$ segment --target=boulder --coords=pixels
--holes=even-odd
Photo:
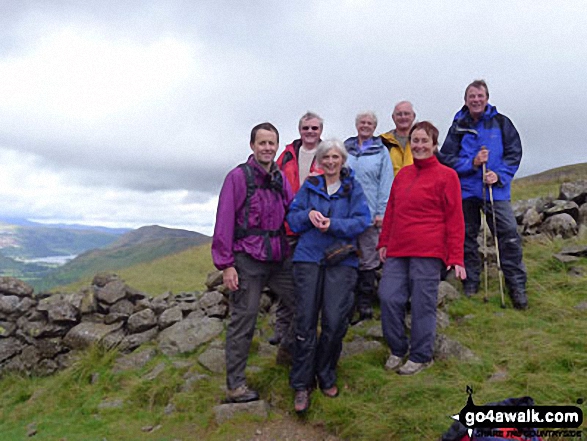
[[[133,303],[127,299],[121,299],[115,303],[110,306],[109,311],[111,313],[126,315],[127,318],[135,312]]]
[[[559,199],[567,200],[572,201],[579,205],[581,205],[587,202],[587,180],[580,180],[573,182],[568,182],[561,184],[559,196]]]
[[[155,327],[144,332],[128,335],[124,337],[119,346],[120,350],[126,352],[131,351],[137,348],[143,344],[148,342],[156,338],[159,330]]]
[[[209,370],[215,373],[219,374],[224,372],[226,368],[225,355],[225,351],[221,349],[215,348],[209,348],[198,357],[198,362],[203,366]]]
[[[210,317],[215,317],[222,318],[226,317],[228,309],[227,303],[224,295],[217,291],[211,291],[203,294],[200,299],[198,303],[200,308],[204,310],[206,315]]]
[[[542,224],[539,231],[552,237],[560,236],[563,238],[569,238],[577,234],[578,230],[577,224],[574,218],[570,215],[566,213],[561,214],[557,214],[547,218]]]
[[[349,342],[343,342],[343,346],[341,354],[341,358],[345,358],[357,355],[369,351],[376,350],[384,348],[384,347],[380,342],[372,340],[368,340],[361,337],[356,337],[355,339]]]
[[[20,297],[32,297],[34,291],[32,287],[26,283],[16,278],[10,277],[0,277],[0,294],[9,295],[14,295]]]
[[[24,347],[24,346],[17,338],[13,337],[8,338],[0,339],[0,363],[1,363],[20,353]]]
[[[268,419],[269,406],[267,402],[263,400],[259,400],[247,403],[242,403],[222,404],[214,407],[215,420],[217,424],[221,424],[233,418],[238,415],[245,414],[251,415],[263,419]]]
[[[536,209],[532,207],[526,211],[521,223],[523,228],[523,234],[536,234],[540,225],[542,222],[543,217]]]
[[[583,203],[579,208],[579,218],[578,223],[581,225],[587,225],[587,203]]]
[[[6,295],[0,294],[0,313],[8,315],[16,314],[18,305],[20,301],[19,297],[15,295]]]
[[[37,306],[37,310],[46,312],[50,321],[57,322],[78,322],[81,316],[80,307],[82,302],[79,296],[75,297],[72,295],[57,294],[41,300]]]
[[[170,356],[193,351],[199,346],[212,340],[220,334],[223,330],[224,326],[221,320],[215,318],[201,317],[189,317],[171,326],[160,333],[158,339],[158,347],[160,351],[166,355]]]
[[[64,340],[64,344],[73,349],[84,349],[89,347],[94,344],[97,344],[109,334],[116,331],[121,328],[122,323],[116,323],[111,325],[107,325],[102,323],[82,322],[71,329],[66,335]]]
[[[148,348],[148,349],[132,353],[128,355],[119,356],[115,362],[113,368],[113,372],[119,372],[134,369],[139,369],[143,367],[156,356],[156,350],[153,348]]]
[[[111,305],[122,299],[126,298],[126,284],[121,280],[113,280],[104,285],[101,289],[100,287],[96,288],[96,297],[100,303],[101,302]]]
[[[127,328],[130,333],[138,333],[143,332],[156,326],[157,324],[157,318],[152,309],[146,309],[133,314],[130,316],[127,322]]]
[[[95,275],[91,283],[96,286],[101,288],[106,286],[109,282],[120,280],[119,276],[113,273],[100,272]]]
[[[182,311],[177,305],[166,310],[159,316],[158,321],[158,325],[160,329],[164,329],[175,324],[179,322],[183,319],[183,315]]]
[[[564,213],[569,214],[577,222],[579,218],[579,207],[575,202],[569,201],[558,200],[554,200],[547,205],[543,213],[545,219],[555,215],[564,214]]]
[[[472,361],[479,361],[478,357],[469,349],[464,346],[457,341],[441,334],[437,334],[435,342],[434,355],[434,359],[441,360],[445,360],[454,357],[461,361],[467,362]]]
[[[16,328],[16,324],[13,322],[4,321],[0,321],[0,338],[4,338],[12,336],[15,332]]]
[[[219,270],[217,270],[209,273],[208,272],[207,278],[205,283],[206,287],[210,290],[214,290],[217,287],[223,283],[223,272]]]

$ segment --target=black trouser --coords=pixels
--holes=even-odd
[[[228,389],[234,389],[246,383],[245,370],[250,347],[254,332],[262,291],[265,286],[269,286],[272,291],[277,294],[281,302],[289,305],[292,309],[294,304],[291,259],[278,263],[257,261],[244,253],[235,253],[235,266],[239,279],[239,289],[229,294],[230,316],[226,336],[226,359],[227,385]],[[285,348],[293,347],[293,335],[290,330],[284,337],[282,344]]]
[[[312,263],[294,263],[294,278],[296,294],[295,337],[295,348],[293,362],[290,374],[290,385],[295,390],[303,390],[314,386],[316,376],[321,389],[328,389],[336,383],[336,368],[342,348],[342,341],[348,328],[349,314],[353,305],[353,290],[357,277],[357,268],[345,266],[322,266]],[[317,334],[318,318],[321,313],[321,332],[318,339]]]
[[[525,266],[522,260],[522,248],[521,239],[517,231],[517,224],[509,201],[494,201],[493,205],[495,216],[497,232],[493,229],[493,215],[489,201],[486,205],[487,223],[493,236],[497,237],[502,271],[507,285],[511,291],[516,290],[525,291],[527,276]],[[469,286],[478,288],[480,281],[481,261],[477,239],[481,223],[481,211],[484,205],[482,199],[470,198],[462,201],[465,224],[465,232],[464,255],[467,277],[463,282],[465,287]]]

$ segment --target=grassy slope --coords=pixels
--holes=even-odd
[[[479,363],[438,362],[430,369],[414,377],[402,377],[382,370],[388,351],[379,350],[341,361],[339,372],[340,397],[334,401],[315,394],[305,423],[324,427],[345,439],[386,440],[435,440],[451,424],[449,416],[462,409],[466,400],[465,387],[474,387],[476,404],[513,396],[532,395],[539,405],[572,405],[587,392],[586,312],[573,308],[585,299],[586,276],[574,277],[569,275],[568,268],[550,256],[569,243],[587,245],[587,239],[525,244],[525,259],[529,275],[528,289],[531,307],[527,312],[500,309],[495,274],[491,278],[490,302],[485,304],[478,298],[458,300],[450,305],[451,326],[445,332],[473,350],[481,358]],[[185,369],[173,367],[167,358],[160,356],[143,369],[114,375],[110,369],[114,354],[94,351],[85,354],[75,367],[49,378],[37,379],[5,378],[0,381],[0,440],[25,439],[26,425],[35,421],[39,430],[37,440],[131,440],[209,439],[213,440],[252,439],[259,423],[254,418],[245,416],[219,426],[215,423],[211,408],[222,399],[223,375],[213,375],[199,383],[193,392],[178,392]],[[203,276],[211,266],[207,248],[176,254],[177,262],[170,256],[148,266],[138,266],[120,274],[132,285],[153,293],[169,290],[178,291],[187,288],[180,273],[200,267],[199,285],[203,285]],[[273,406],[272,419],[280,419],[292,409],[286,369],[274,365],[272,357],[261,357],[256,352],[258,345],[270,331],[266,318],[260,318],[261,331],[254,339],[250,364],[264,369],[249,375],[249,380]],[[106,399],[120,398],[125,401],[124,410],[100,410],[97,403]],[[163,361],[168,369],[156,381],[147,381],[141,376]],[[179,270],[161,287],[151,282],[175,269]],[[157,432],[147,434],[141,431],[141,426],[162,424]],[[350,330],[347,339],[364,334],[367,328],[355,327]],[[164,407],[169,401],[175,404],[176,412],[165,416]],[[489,379],[495,372],[506,372],[503,380]],[[587,274],[587,259],[582,259],[577,265]],[[99,373],[98,381],[90,385],[90,375],[95,372]],[[197,362],[189,370],[206,372]],[[194,263],[183,264],[179,261],[192,258]],[[184,357],[194,361],[198,353]],[[526,183],[531,190],[535,183]]]
[[[204,284],[207,275],[213,268],[210,252],[210,244],[205,244],[187,249],[181,252],[156,259],[152,261],[138,264],[114,271],[119,275],[131,286],[154,295],[162,293],[169,290],[173,292],[200,290],[206,289]],[[54,289],[66,292],[71,292],[88,285],[94,275],[85,277],[74,283]]]
[[[93,250],[64,265],[35,285],[36,290],[46,290],[78,281],[89,281],[95,273],[102,271],[108,271],[120,273],[125,269],[141,264],[152,262],[164,256],[171,255],[201,244],[201,239],[183,238],[169,238],[154,240],[144,243],[122,247]],[[149,272],[145,271],[145,276],[149,277]],[[140,267],[137,271],[141,272]]]
[[[558,197],[561,183],[587,179],[587,162],[555,168],[544,172],[514,180],[512,187],[512,200],[519,200],[542,196],[547,196]]]

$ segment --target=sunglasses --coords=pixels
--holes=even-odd
[[[300,128],[304,131],[307,131],[311,129],[311,130],[315,131],[319,130],[319,126],[303,126]]]

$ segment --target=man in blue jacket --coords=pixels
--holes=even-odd
[[[496,108],[488,103],[489,94],[487,84],[482,80],[476,80],[467,86],[465,94],[465,106],[456,114],[440,153],[441,162],[457,171],[461,183],[466,232],[464,248],[467,277],[464,281],[464,290],[467,297],[475,294],[479,287],[481,261],[478,250],[477,238],[481,221],[481,210],[486,206],[489,226],[493,230],[493,222],[491,216],[495,215],[497,231],[492,233],[498,238],[501,265],[513,304],[516,309],[526,309],[528,305],[526,291],[526,270],[522,260],[522,250],[521,239],[517,231],[517,224],[510,204],[511,194],[511,182],[519,166],[522,156],[522,148],[519,134],[510,119],[499,113]],[[486,202],[483,202],[484,185],[491,186],[494,200],[492,210],[489,198],[489,190],[485,191]],[[486,168],[485,185],[483,181],[483,167],[484,163]]]

